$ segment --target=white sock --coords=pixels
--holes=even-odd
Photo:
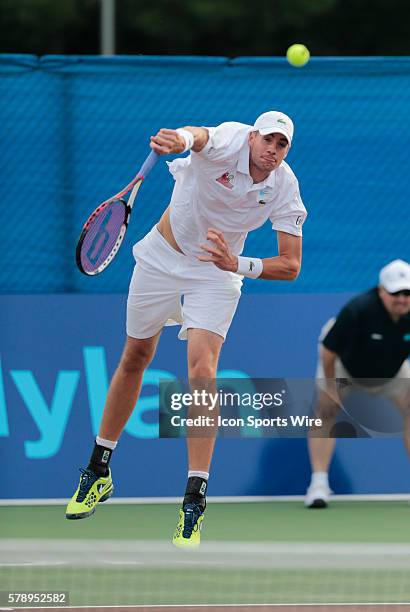
[[[113,450],[116,448],[118,442],[116,441],[112,441],[105,439],[101,438],[98,436],[96,436],[96,444],[103,447]]]
[[[322,486],[329,487],[328,476],[328,472],[312,472],[311,484],[315,486]]]
[[[190,471],[192,470],[188,471],[188,478],[193,477],[199,477],[207,481],[209,478],[209,472],[197,471]]]

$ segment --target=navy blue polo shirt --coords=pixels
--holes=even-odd
[[[391,378],[395,376],[410,353],[410,313],[394,322],[385,308],[378,294],[378,290],[375,288],[354,298],[345,305],[339,314],[334,325],[323,340],[323,345],[328,349],[336,353],[346,369],[353,378],[369,379],[374,378]]]

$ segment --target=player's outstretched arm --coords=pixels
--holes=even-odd
[[[209,138],[209,134],[207,129],[202,127],[188,126],[176,130],[161,128],[156,135],[150,137],[150,147],[159,155],[172,154],[177,154],[185,152],[192,149],[193,151],[198,153],[204,148],[207,143]]]

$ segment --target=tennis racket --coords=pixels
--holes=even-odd
[[[135,178],[121,191],[98,206],[90,216],[84,225],[77,244],[76,253],[76,260],[79,270],[83,273],[90,276],[100,274],[111,263],[118,251],[123,241],[129,222],[134,202],[142,183],[156,163],[159,157],[155,152],[151,151]],[[122,197],[131,192],[127,203]]]

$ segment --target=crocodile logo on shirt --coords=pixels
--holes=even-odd
[[[269,188],[264,188],[258,192],[258,204],[263,205],[267,204],[266,203],[266,199],[269,194]]]
[[[228,171],[227,171],[220,177],[215,180],[225,187],[232,189],[234,185],[234,175]]]

